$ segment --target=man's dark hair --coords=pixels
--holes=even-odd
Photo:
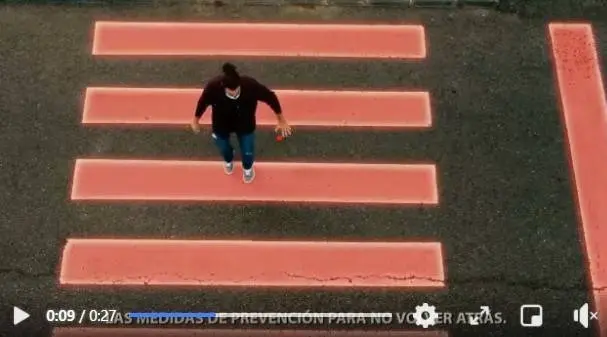
[[[231,90],[233,90],[239,87],[240,85],[240,76],[238,72],[237,71],[236,66],[230,63],[225,63],[222,67],[223,72],[224,74],[223,85],[227,88]]]

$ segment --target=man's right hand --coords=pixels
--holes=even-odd
[[[193,121],[190,126],[192,130],[195,134],[199,134],[201,130],[200,126],[198,122],[199,121]]]

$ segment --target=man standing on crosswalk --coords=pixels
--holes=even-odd
[[[279,100],[274,92],[251,77],[240,75],[233,64],[227,63],[223,65],[223,75],[211,79],[206,85],[197,105],[194,118],[191,124],[192,130],[196,133],[200,132],[200,119],[208,107],[212,105],[212,136],[224,160],[224,169],[227,175],[233,173],[234,150],[230,141],[230,134],[235,133],[237,137],[242,158],[243,172],[243,182],[248,183],[252,182],[255,176],[253,165],[255,157],[256,104],[260,101],[269,105],[277,117],[276,131],[283,137],[291,136],[292,130],[282,114],[282,110]]]

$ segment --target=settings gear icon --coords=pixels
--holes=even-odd
[[[423,328],[428,328],[429,326],[433,326],[437,324],[437,321],[439,317],[438,313],[436,311],[436,307],[428,305],[427,303],[422,303],[424,304],[420,306],[416,306],[416,310],[413,316],[416,326],[423,326]]]

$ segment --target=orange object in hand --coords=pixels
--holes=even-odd
[[[276,135],[276,141],[277,141],[279,142],[284,140],[286,138],[284,137],[283,136],[279,134],[280,135]]]

